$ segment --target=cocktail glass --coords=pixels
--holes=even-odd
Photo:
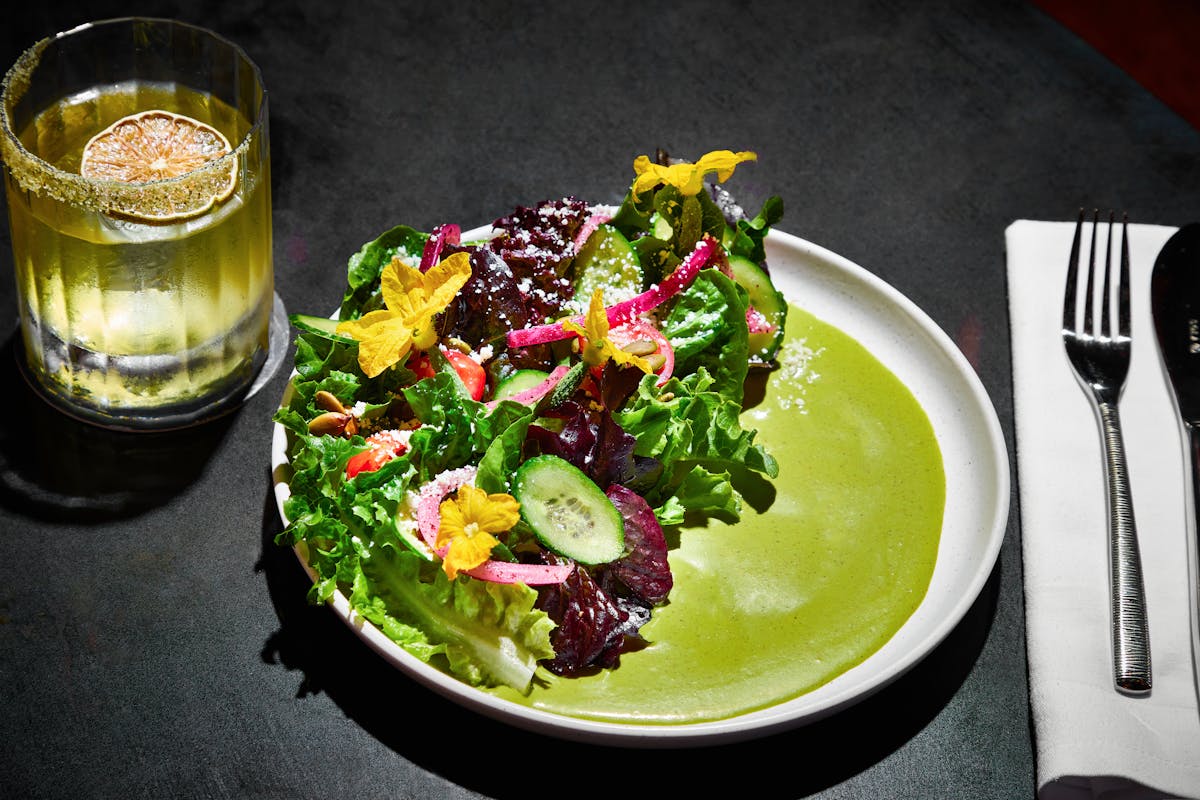
[[[128,18],[86,24],[36,43],[20,57],[4,79],[0,101],[0,154],[3,158],[25,367],[42,394],[70,414],[111,428],[163,429],[196,423],[239,404],[267,359],[274,299],[267,96],[259,69],[239,47],[211,31],[172,20]],[[225,139],[228,151],[215,149],[200,166],[174,177],[145,177],[96,173],[102,139],[110,146],[128,128],[149,125],[151,118]]]

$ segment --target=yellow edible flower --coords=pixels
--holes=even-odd
[[[471,270],[467,253],[452,254],[424,274],[395,258],[384,270],[381,277],[381,287],[385,308],[370,312],[359,319],[341,322],[336,329],[337,333],[351,337],[359,341],[359,365],[368,377],[375,377],[391,366],[405,359],[412,349],[426,350],[434,346],[438,340],[433,318],[443,311],[470,277]]]
[[[717,173],[718,181],[724,182],[732,175],[737,165],[746,161],[753,161],[757,159],[755,152],[743,151],[736,153],[725,149],[707,153],[694,163],[682,163],[665,166],[653,163],[647,155],[638,156],[633,164],[637,176],[631,189],[635,195],[662,183],[674,186],[685,196],[694,196],[703,190],[703,176],[713,172]]]
[[[583,360],[589,367],[602,367],[610,359],[621,365],[633,365],[647,373],[654,372],[647,360],[627,352],[619,347],[607,337],[610,329],[606,309],[603,302],[602,289],[597,288],[593,294],[583,327],[571,320],[562,320],[562,326],[564,330],[581,336],[585,339],[582,352]]]
[[[452,581],[459,572],[475,568],[487,561],[493,548],[499,541],[493,534],[509,531],[519,520],[519,503],[509,494],[489,494],[471,485],[463,485],[458,490],[456,498],[443,500],[439,507],[440,521],[436,542],[437,549],[448,548],[443,557],[443,571]]]

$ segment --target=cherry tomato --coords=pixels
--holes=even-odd
[[[442,351],[447,359],[457,372],[472,399],[477,401],[481,400],[484,394],[486,385],[486,373],[483,367],[468,355],[460,351],[451,349]]]
[[[351,456],[346,466],[346,478],[353,478],[362,472],[374,472],[394,456],[384,448],[371,448]]]
[[[346,478],[353,478],[361,472],[371,472],[376,471],[389,461],[407,451],[407,444],[397,438],[397,431],[380,431],[366,439],[368,449],[356,454],[349,459],[346,466]]]
[[[415,374],[418,380],[433,377],[435,373],[428,357],[424,352],[416,351],[409,358],[405,366]]]
[[[442,353],[450,363],[467,389],[470,396],[477,401],[481,400],[484,394],[486,386],[486,373],[483,367],[468,355],[458,350],[450,349],[442,349]],[[406,365],[408,369],[414,372],[418,380],[429,377],[433,377],[435,373],[426,354],[418,352],[411,357]]]

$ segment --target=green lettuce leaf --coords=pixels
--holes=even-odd
[[[340,319],[353,319],[381,306],[380,279],[383,269],[396,256],[419,259],[429,235],[402,224],[393,228],[366,244],[349,259],[347,271],[347,285],[339,313]]]
[[[295,432],[307,432],[307,421],[321,412],[312,403],[317,391],[323,390],[333,394],[348,408],[361,400],[366,407],[361,416],[370,417],[385,410],[395,398],[389,387],[413,381],[415,376],[402,365],[393,366],[373,379],[366,378],[358,367],[358,343],[331,340],[315,334],[302,334],[296,339],[295,368],[297,373],[292,382],[292,397],[283,412],[277,412],[274,418]]]
[[[765,261],[765,249],[763,243],[772,225],[776,224],[782,217],[784,212],[782,198],[773,195],[765,201],[761,210],[753,219],[738,219],[735,227],[728,230],[726,244],[730,254],[744,256],[758,265]]]
[[[397,529],[396,513],[416,473],[409,454],[390,460],[377,471],[360,473],[352,482],[345,477],[345,466],[350,457],[364,448],[364,440],[358,436],[349,438],[309,435],[306,430],[294,433],[289,460],[291,466],[290,495],[283,505],[289,524],[276,538],[277,543],[285,545],[304,544],[307,548],[308,562],[318,578],[309,596],[315,601],[326,601],[339,583],[348,584],[353,581],[361,548],[383,544],[397,544],[405,541]],[[295,412],[283,411],[288,416]]]
[[[507,685],[525,693],[529,690],[537,661],[555,655],[549,636],[555,625],[545,613],[534,608],[538,593],[524,584],[505,584],[465,579],[448,580],[443,572],[409,552],[390,547],[374,549],[361,561],[362,572],[350,596],[351,606],[409,652],[427,662],[441,655],[450,672],[471,685]]]
[[[728,520],[740,519],[741,505],[737,492],[733,489],[729,472],[714,473],[697,464],[688,472],[672,494],[655,512],[660,524],[666,527],[683,525],[688,515],[713,516]]]
[[[754,441],[757,431],[744,429],[740,421],[741,405],[713,390],[714,381],[705,368],[700,366],[697,372],[682,379],[672,378],[659,390],[652,375],[643,379],[637,391],[613,417],[620,426],[637,439],[635,454],[657,458],[665,464],[662,476],[646,497],[665,524],[673,524],[682,512],[710,510],[732,520],[740,515],[740,503],[719,493],[711,476],[747,471],[775,478],[778,474],[778,462]],[[696,467],[702,467],[708,475],[693,472]]]
[[[677,298],[662,327],[662,332],[670,341],[675,353],[675,372],[679,374],[695,373],[704,368],[713,379],[712,389],[731,401],[741,405],[749,363],[749,336],[746,319],[748,296],[746,290],[718,270],[707,269],[700,272],[693,284]]]
[[[456,384],[458,379],[444,373],[439,373],[402,390],[404,396],[422,427],[413,432],[409,445],[418,455],[421,482],[428,481],[442,471],[467,464],[474,452],[472,419],[475,415],[478,404],[463,395]]]
[[[309,597],[314,602],[327,601],[339,587],[349,588],[352,607],[408,651],[428,662],[432,658],[471,684],[506,684],[527,692],[537,659],[554,657],[549,635],[554,623],[544,613],[533,609],[537,591],[525,587],[465,579],[452,582],[424,557],[412,551],[397,525],[397,512],[415,481],[426,481],[438,472],[478,461],[488,491],[504,491],[506,476],[514,472],[533,409],[516,403],[500,403],[494,411],[466,396],[456,375],[442,372],[404,389],[404,399],[424,426],[413,433],[406,453],[352,479],[345,478],[345,462],[365,445],[362,437],[313,436],[306,431],[311,410],[298,390],[291,406],[280,410],[275,417],[292,430],[290,496],[284,505],[289,524],[276,540],[283,545],[301,544],[316,578]],[[344,381],[329,350],[312,349],[305,394]]]
[[[404,390],[404,396],[416,417],[423,425],[410,438],[410,448],[416,452],[421,480],[426,481],[443,471],[478,461],[478,455],[485,458],[479,469],[483,474],[480,486],[491,492],[507,491],[503,476],[512,474],[519,463],[525,432],[533,417],[533,408],[512,402],[502,402],[493,410],[467,396],[457,375],[451,370],[420,381]]]
[[[649,230],[651,217],[655,212],[655,189],[647,190],[640,193],[633,193],[632,185],[608,223],[617,228],[630,242],[634,241]]]
[[[511,479],[521,464],[526,433],[533,419],[533,412],[531,407],[509,401],[501,402],[492,416],[482,420],[479,428],[485,439],[490,434],[491,438],[479,462],[475,482],[477,487],[489,493],[509,493]]]

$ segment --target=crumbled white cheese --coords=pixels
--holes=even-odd
[[[772,385],[777,393],[779,408],[786,410],[795,410],[802,414],[807,413],[805,396],[806,387],[820,378],[820,373],[813,369],[813,362],[824,352],[824,348],[813,350],[804,339],[784,343],[777,356],[779,367],[777,374],[772,377]]]
[[[405,429],[401,430],[393,429],[384,429],[370,435],[370,441],[375,444],[380,444],[390,446],[394,448],[403,447],[407,448],[411,439],[413,433],[413,429]]]
[[[419,269],[422,258],[422,254],[409,254],[405,249],[398,249],[394,255],[394,259],[398,260],[402,263],[414,269]]]

